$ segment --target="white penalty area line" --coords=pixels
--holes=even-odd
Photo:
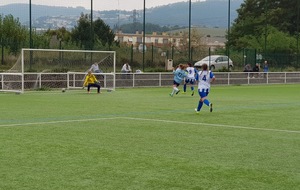
[[[111,117],[107,118],[100,118],[72,120],[49,121],[41,122],[20,123],[12,124],[1,124],[0,127],[8,127],[21,126],[40,125],[56,124],[61,123],[69,123],[80,122],[95,121],[108,120],[123,119],[141,121],[148,121],[165,123],[169,123],[191,125],[205,126],[220,127],[227,128],[242,129],[251,130],[270,131],[276,132],[295,133],[300,133],[300,131],[286,130],[274,129],[249,127],[239,126],[227,125],[219,124],[201,123],[177,121],[168,120],[152,119],[142,118],[122,117]]]
[[[294,133],[300,133],[300,131],[286,130],[274,129],[268,128],[270,129],[264,128],[247,127],[241,126],[226,125],[220,124],[216,124],[202,123],[186,122],[180,121],[164,120],[154,119],[138,118],[122,117],[122,118],[131,120],[148,121],[160,122],[165,123],[170,123],[190,125],[198,125],[207,126],[218,127],[229,128],[240,129],[253,130],[270,131],[277,132]],[[120,116],[119,119],[121,119],[121,118]]]

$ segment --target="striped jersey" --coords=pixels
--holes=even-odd
[[[198,81],[198,88],[200,91],[205,90],[209,91],[210,87],[210,84],[212,79],[215,78],[214,74],[210,71],[199,71],[196,76],[196,80]]]
[[[196,76],[197,70],[193,67],[187,67],[186,69],[187,73],[187,77],[185,78],[190,79],[195,79],[195,74]]]

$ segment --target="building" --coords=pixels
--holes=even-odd
[[[180,48],[180,46],[182,46],[184,39],[184,35],[183,37],[182,33],[176,34],[169,34],[165,32],[159,34],[156,32],[151,33],[153,34],[146,34],[145,37],[145,45],[148,47],[152,45],[156,47],[162,47],[166,46],[169,47],[174,46]],[[120,42],[120,44],[125,44],[129,46],[133,45],[135,47],[139,47],[139,45],[143,43],[143,32],[139,33],[138,31],[134,34],[122,33],[122,31],[120,31],[115,34],[115,40]],[[225,47],[225,45],[224,40],[219,40],[221,39],[215,40],[214,38],[210,37],[205,37],[204,39],[204,43],[208,46],[214,49],[218,47]],[[189,39],[185,39],[186,42]]]
[[[160,47],[167,46],[171,46],[171,45],[179,47],[182,40],[182,37],[178,36],[171,36],[165,32],[164,32],[161,34],[159,34],[155,32],[151,33],[153,34],[146,34],[145,37],[145,42],[146,46],[155,45],[153,46]],[[144,32],[140,33],[138,31],[134,34],[122,33],[120,30],[119,32],[115,34],[115,40],[120,42],[122,44],[133,45],[134,47],[138,47],[139,45],[143,43],[143,33]]]

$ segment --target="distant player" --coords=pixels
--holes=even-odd
[[[207,64],[203,64],[202,66],[202,70],[198,72],[197,76],[196,74],[196,79],[198,82],[198,91],[200,98],[197,108],[195,108],[196,113],[198,114],[200,111],[203,105],[203,103],[208,106],[209,106],[211,112],[213,111],[212,104],[207,98],[208,95],[210,90],[210,84],[215,81],[215,77],[213,73],[212,72],[208,70],[208,66]]]
[[[191,86],[191,92],[192,90],[191,96],[195,95],[194,94],[194,90],[195,76],[197,72],[197,70],[193,67],[191,63],[188,63],[188,67],[186,69],[187,73],[188,73],[186,78],[185,79],[183,89],[184,93],[186,93],[186,88],[189,83]]]
[[[185,70],[185,66],[183,64],[179,64],[178,68],[175,71],[173,67],[173,70],[174,78],[173,85],[173,89],[171,93],[169,94],[172,98],[174,94],[177,94],[181,91],[178,88],[178,87],[184,78],[185,76],[186,78],[187,74]]]
[[[96,63],[92,64],[89,70],[93,72],[94,73],[102,73],[102,71],[99,67],[99,63],[98,62],[94,62]]]

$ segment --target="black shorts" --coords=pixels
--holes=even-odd
[[[177,88],[180,84],[175,81],[173,81],[173,84],[177,86]]]

